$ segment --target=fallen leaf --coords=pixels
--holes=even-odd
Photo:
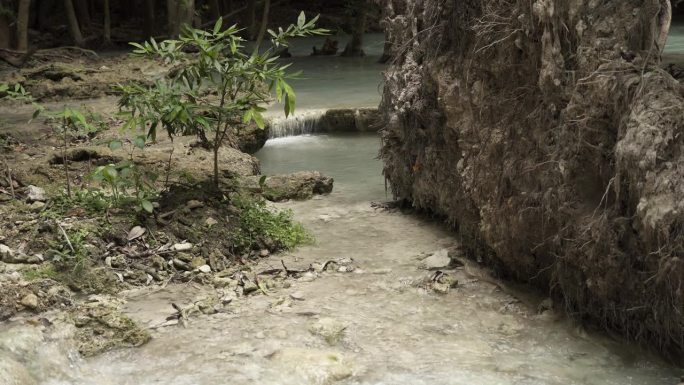
[[[142,226],[134,226],[129,232],[127,238],[129,242],[138,238],[145,234],[146,230],[147,229],[140,227]]]

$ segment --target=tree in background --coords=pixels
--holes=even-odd
[[[352,36],[350,41],[341,55],[350,57],[357,56],[365,56],[365,53],[363,49],[363,36],[366,30],[368,12],[370,4],[369,0],[354,0],[351,2],[352,12],[352,17],[355,19],[352,27]]]

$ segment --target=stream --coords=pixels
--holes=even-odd
[[[227,384],[292,385],[326,384],[363,385],[448,385],[676,385],[682,372],[632,345],[586,330],[551,310],[541,312],[533,305],[544,299],[528,292],[509,290],[492,279],[477,279],[462,269],[451,272],[458,280],[457,287],[442,295],[425,288],[425,281],[433,273],[421,268],[425,256],[447,249],[458,250],[458,240],[442,223],[395,210],[374,208],[370,202],[388,200],[377,154],[381,143],[378,135],[340,134],[299,136],[271,139],[256,155],[262,162],[262,172],[268,175],[314,169],[336,178],[332,194],[307,201],[274,204],[279,209],[289,209],[316,236],[316,244],[262,260],[259,268],[279,267],[282,259],[292,269],[341,258],[352,258],[356,270],[293,280],[290,287],[269,293],[235,299],[224,313],[191,317],[187,328],[176,326],[156,328],[173,312],[170,303],[189,304],[206,295],[209,289],[189,284],[127,292],[126,314],[152,329],[153,340],[140,348],[113,351],[90,359],[78,358],[62,334],[45,339],[33,326],[0,327],[0,339],[8,350],[21,353],[29,373],[42,385],[223,385]],[[333,58],[301,58],[313,43],[308,40],[292,47],[294,68],[305,69],[308,79],[295,81],[304,113],[332,107],[362,107],[378,105],[379,95],[378,37],[373,37],[369,57],[357,59]],[[335,330],[334,338],[324,338],[321,330]]]
[[[262,267],[278,267],[281,258],[291,267],[304,268],[311,263],[340,258],[354,258],[355,272],[326,274],[314,280],[300,279],[281,291],[236,300],[226,313],[193,317],[186,328],[174,326],[152,330],[153,340],[141,348],[115,351],[90,359],[55,363],[59,354],[49,348],[30,367],[45,385],[117,385],[330,384],[366,385],[405,384],[445,384],[670,385],[677,384],[678,372],[647,353],[607,337],[584,330],[562,316],[548,311],[540,313],[488,281],[472,279],[457,271],[459,286],[445,295],[432,292],[419,285],[431,273],[420,269],[420,259],[430,252],[457,246],[457,241],[440,223],[395,211],[371,208],[370,200],[385,200],[384,187],[376,157],[378,138],[360,135],[332,136],[324,135],[273,140],[258,154],[266,172],[273,173],[312,167],[328,172],[336,178],[335,193],[308,201],[277,204],[278,208],[289,208],[316,236],[317,244],[262,261]],[[147,327],[160,324],[171,311],[170,302],[191,303],[207,289],[190,285],[178,285],[160,289],[130,293],[125,311]],[[325,324],[340,331],[339,339],[333,344],[311,330]]]

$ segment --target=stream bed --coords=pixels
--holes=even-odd
[[[69,372],[49,373],[50,366],[33,365],[44,384],[117,385],[331,384],[364,385],[410,384],[415,385],[537,385],[675,385],[680,373],[649,354],[628,345],[584,330],[551,310],[541,313],[487,280],[473,279],[460,271],[454,272],[460,284],[444,295],[424,288],[425,278],[433,273],[420,268],[423,257],[444,248],[458,248],[458,243],[442,224],[398,211],[372,208],[370,200],[384,200],[384,187],[376,155],[378,138],[371,136],[318,136],[284,138],[268,144],[258,155],[268,173],[314,168],[326,171],[336,178],[335,193],[308,201],[281,203],[277,207],[290,209],[317,238],[316,244],[263,260],[262,267],[279,266],[281,259],[291,268],[304,268],[312,263],[341,258],[353,258],[355,272],[323,274],[317,278],[294,280],[290,287],[270,293],[238,299],[223,313],[193,317],[187,327],[171,326],[152,330],[153,340],[142,348],[114,351],[89,360],[71,359]],[[148,326],[158,325],[171,311],[170,302],[191,303],[207,289],[190,285],[174,285],[161,289],[130,294],[125,309],[133,318]]]

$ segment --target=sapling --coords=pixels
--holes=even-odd
[[[219,151],[224,142],[242,125],[254,122],[259,128],[264,128],[263,106],[273,99],[284,103],[284,112],[287,117],[295,111],[296,95],[288,80],[294,76],[287,73],[289,65],[278,63],[278,50],[287,46],[288,38],[326,34],[327,30],[314,28],[318,16],[308,22],[303,12],[295,25],[291,25],[286,29],[268,30],[272,46],[263,51],[257,50],[248,53],[240,36],[240,29],[235,25],[224,28],[222,18],[208,31],[186,28],[177,40],[166,40],[158,43],[153,39],[142,44],[131,43],[135,48],[132,54],[160,59],[173,67],[166,78],[148,86],[138,84],[117,86],[122,95],[119,104],[123,112],[127,113],[127,121],[124,127],[131,129],[142,128],[151,139],[155,137],[159,125],[171,136],[192,134],[213,151],[213,180],[215,188],[219,188]]]

